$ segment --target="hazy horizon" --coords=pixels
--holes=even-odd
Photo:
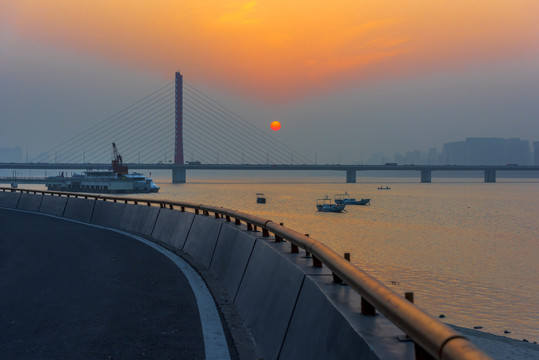
[[[539,26],[534,17],[539,11],[539,3],[525,0],[512,2],[494,1],[482,6],[462,1],[438,3],[419,1],[400,7],[383,4],[363,4],[348,1],[334,7],[322,2],[274,2],[267,4],[250,1],[220,4],[208,2],[163,2],[152,6],[119,0],[100,4],[86,1],[45,3],[6,0],[0,6],[0,104],[3,129],[0,133],[0,148],[20,146],[34,157],[85,130],[173,80],[174,72],[180,70],[186,81],[300,153],[321,163],[356,163],[380,152],[391,159],[395,153],[436,148],[440,151],[443,143],[474,137],[519,138],[530,141],[539,141]],[[275,120],[281,121],[282,129],[274,134],[268,125]]]

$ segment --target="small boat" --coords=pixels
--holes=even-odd
[[[355,205],[370,205],[370,199],[365,199],[357,200],[354,198],[350,198],[348,193],[346,192],[343,194],[336,194],[335,196],[335,200],[334,200],[336,204]]]
[[[326,198],[321,199],[317,199],[316,204],[317,210],[323,212],[341,212],[345,209],[346,205],[344,204],[338,204],[332,203],[330,199],[326,196]]]
[[[379,188],[378,186],[378,190],[389,190],[392,189],[388,186],[384,187],[380,186]]]
[[[257,203],[265,204],[266,203],[266,199],[263,193],[258,193],[256,194],[257,196]]]

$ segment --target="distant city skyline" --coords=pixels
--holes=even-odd
[[[416,150],[397,152],[390,156],[380,153],[374,154],[368,159],[347,163],[340,161],[340,154],[336,162],[329,163],[378,165],[388,163],[395,163],[399,165],[411,164],[420,165],[504,165],[508,164],[529,165],[539,165],[539,141],[530,142],[516,138],[506,139],[502,138],[472,137],[460,141],[444,143],[437,147],[433,147],[426,150]],[[23,159],[23,149],[20,145],[12,148],[0,148],[0,162],[26,162],[29,158]],[[318,152],[312,162],[322,164],[317,160]],[[53,158],[48,160],[54,162]]]

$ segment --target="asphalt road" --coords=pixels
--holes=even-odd
[[[143,244],[128,237],[111,231],[40,215],[0,209],[0,358],[5,359],[204,359],[204,343],[196,300],[187,280],[180,270],[165,256]]]

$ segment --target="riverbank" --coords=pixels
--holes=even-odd
[[[465,336],[478,347],[494,359],[507,360],[539,359],[539,344],[526,342],[521,340],[512,339],[504,336],[500,336],[472,329],[465,328],[453,325],[449,325],[453,328]]]

